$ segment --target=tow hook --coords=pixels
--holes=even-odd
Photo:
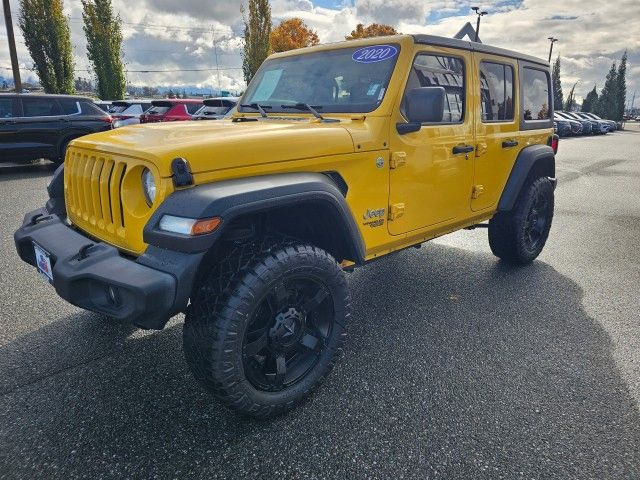
[[[91,243],[83,246],[79,249],[78,256],[78,261],[80,261],[87,258],[88,256],[88,251],[90,248],[94,246],[94,245],[95,244]]]

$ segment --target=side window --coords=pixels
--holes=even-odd
[[[105,112],[101,109],[94,103],[89,101],[80,101],[79,104],[81,108],[82,113],[86,115],[105,116]]]
[[[521,94],[522,100],[522,107],[524,114],[524,120],[545,120],[550,118],[550,112],[549,108],[550,102],[550,80],[548,72],[528,67],[523,68],[522,90]]]
[[[59,99],[59,102],[62,109],[63,114],[68,115],[80,114],[80,109],[77,100],[73,99]]]
[[[443,123],[460,123],[464,120],[465,104],[465,72],[463,60],[457,57],[441,56],[430,54],[419,54],[415,59],[410,72],[405,92],[413,88],[437,86],[444,87],[446,94],[444,105]],[[401,104],[401,111],[405,117],[406,95]]]
[[[514,119],[514,107],[513,102],[514,96],[513,67],[509,65],[491,62],[481,61],[480,67],[481,109],[483,122],[502,121],[510,121]]]
[[[193,103],[187,103],[189,104],[185,104],[186,110],[187,108],[188,113],[192,115],[196,113],[202,106],[201,104]]]
[[[51,98],[40,98],[36,97],[32,98],[27,98],[23,97],[22,101],[24,116],[27,117],[56,116],[61,114],[60,109],[56,100]]]
[[[17,116],[17,112],[15,110],[15,101],[11,98],[0,98],[0,119],[5,118],[11,118]]]

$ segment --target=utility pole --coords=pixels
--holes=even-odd
[[[550,41],[550,46],[549,53],[548,62],[551,63],[551,59],[553,47],[554,43],[559,39],[552,37],[548,37],[548,38]]]
[[[480,21],[482,16],[487,15],[488,11],[479,11],[479,7],[471,7],[472,10],[476,13],[477,17],[477,23],[475,35],[475,42],[478,42],[480,26]]]
[[[218,88],[219,96],[221,96],[221,90],[220,71],[218,62],[217,43],[215,33],[215,29],[216,28],[212,27],[212,34],[214,50],[215,60],[217,75]]]
[[[9,47],[10,56],[12,65],[14,83],[16,92],[22,92],[22,85],[20,75],[20,71],[18,63],[15,41],[9,0],[3,0],[3,8]]]

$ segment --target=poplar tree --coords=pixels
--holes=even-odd
[[[610,119],[618,121],[622,121],[624,114],[626,102],[626,80],[627,58],[627,51],[625,50],[616,74],[615,103],[615,107],[614,116]]]
[[[598,101],[598,95],[595,84],[594,87],[586,96],[583,101],[581,111],[584,112],[592,112],[594,109]]]
[[[74,93],[74,69],[69,26],[67,19],[63,13],[63,0],[20,0],[20,11],[18,21],[26,46],[33,60],[35,69],[41,85],[46,93],[59,94],[69,94]]]
[[[83,28],[87,39],[87,54],[96,77],[96,88],[98,96],[102,99],[118,100],[123,99],[126,91],[126,79],[122,57],[122,44],[123,38],[121,28],[121,20],[119,15],[114,15],[111,0],[82,0],[83,11],[82,15],[84,24]]]
[[[271,8],[268,0],[248,0],[248,16],[244,6],[240,6],[245,27],[244,32],[244,45],[242,54],[244,79],[248,84],[253,77],[260,66],[269,54],[270,50],[270,37],[272,25],[271,16]]]
[[[598,102],[596,102],[595,113],[601,117],[607,119],[612,119],[615,114],[616,108],[615,104],[616,100],[617,80],[617,75],[616,64],[614,61],[606,77],[605,83],[602,89]]]
[[[552,74],[553,93],[554,99],[554,110],[562,110],[564,100],[560,77],[561,63],[559,54],[556,60],[553,65]]]

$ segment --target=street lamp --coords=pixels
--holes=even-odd
[[[550,63],[551,61],[552,52],[554,43],[559,39],[552,37],[548,37],[548,38],[550,41],[550,45],[548,62]]]
[[[471,7],[472,10],[476,13],[477,17],[477,24],[475,36],[475,42],[478,42],[479,36],[480,23],[481,17],[487,14],[489,12],[485,11],[479,11],[481,7]]]

